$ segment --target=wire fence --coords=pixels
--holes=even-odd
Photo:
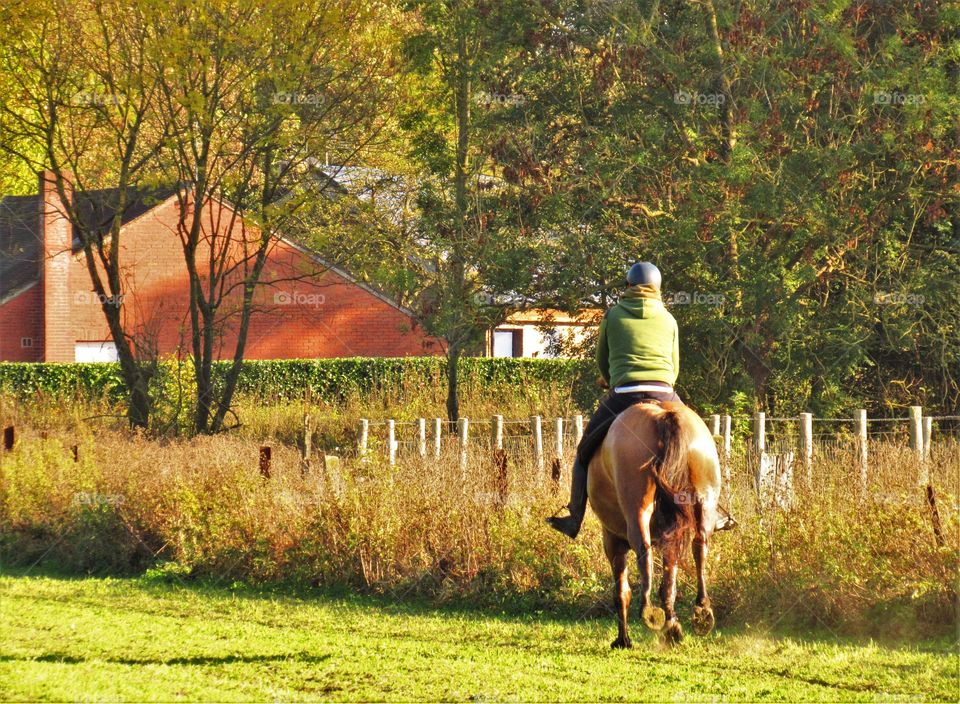
[[[809,476],[815,464],[823,462],[841,462],[860,467],[867,473],[873,459],[899,451],[918,463],[920,481],[925,479],[924,469],[933,454],[939,456],[936,447],[956,448],[960,443],[960,415],[923,416],[920,407],[913,407],[908,417],[868,418],[863,410],[850,417],[815,417],[810,414],[787,417],[767,416],[761,412],[751,416],[714,415],[703,419],[714,435],[728,478],[734,467],[745,467],[757,478],[764,470],[764,462],[783,465],[784,459]],[[461,418],[456,424],[440,418],[408,420],[360,420],[357,454],[369,457],[378,453],[385,454],[390,464],[407,457],[435,458],[450,447],[460,453],[463,462],[499,451],[514,459],[526,460],[539,469],[559,463],[566,466],[582,436],[585,420],[582,415],[552,417],[533,416],[526,418]]]

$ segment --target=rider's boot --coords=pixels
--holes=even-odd
[[[548,524],[555,529],[574,540],[578,534],[585,514],[587,499],[587,467],[577,458],[573,465],[571,489],[571,498],[567,508],[570,515],[563,517],[551,517],[546,519]]]

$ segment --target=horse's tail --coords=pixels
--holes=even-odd
[[[674,529],[684,529],[694,524],[694,505],[697,495],[691,481],[688,459],[689,432],[682,422],[680,413],[674,410],[665,410],[656,420],[656,429],[658,445],[653,474],[657,487],[657,505],[667,533]]]

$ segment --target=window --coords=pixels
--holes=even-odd
[[[513,329],[515,330],[496,330],[493,332],[492,357],[523,357],[522,342],[523,330]]]
[[[76,362],[114,362],[118,361],[118,355],[114,342],[110,341],[93,341],[89,342],[77,342],[75,346],[75,358]]]
[[[21,348],[33,348],[33,339],[28,337],[22,337],[21,340]]]

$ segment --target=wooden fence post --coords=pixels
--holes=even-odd
[[[813,414],[808,412],[800,412],[801,430],[801,449],[805,473],[805,479],[808,487],[813,487],[813,472],[812,468],[813,448]]]
[[[564,421],[562,417],[555,420],[555,456],[551,464],[551,478],[556,483],[560,482],[561,475],[563,452],[563,429]]]
[[[396,459],[396,453],[397,445],[395,437],[396,433],[395,428],[395,422],[392,418],[387,421],[388,438],[387,436],[388,452],[388,465],[395,465]]]
[[[575,442],[578,447],[582,439],[584,430],[583,416],[579,414],[574,416],[574,430]]]
[[[434,425],[433,437],[434,447],[434,457],[439,459],[441,452],[442,426],[443,422],[441,418],[434,418]]]
[[[731,470],[732,438],[732,417],[728,414],[724,414],[722,420],[722,433],[723,437],[722,454],[724,473],[724,483],[727,488],[727,495],[729,499],[729,490],[731,479]]]
[[[462,472],[465,472],[467,467],[468,451],[468,441],[469,435],[468,422],[468,418],[460,418],[458,421],[458,428],[460,460],[460,467]]]
[[[928,461],[930,457],[931,451],[932,425],[932,417],[928,416],[923,418],[923,453],[924,461]]]
[[[507,457],[503,447],[503,415],[494,415],[492,419],[492,442],[496,490],[496,501],[498,506],[502,507],[506,505],[508,494]]]
[[[306,476],[311,467],[312,459],[312,427],[309,413],[305,413],[303,423],[303,454],[301,460],[301,472],[302,476]]]
[[[418,418],[418,453],[421,458],[426,458],[426,418]]]
[[[909,418],[909,433],[910,449],[915,453],[920,466],[918,477],[918,485],[923,486],[928,484],[929,478],[928,469],[923,462],[924,455],[923,440],[922,417],[922,407],[918,406],[911,406]]]
[[[761,455],[765,450],[765,412],[760,411],[755,413],[754,420],[754,449]]]
[[[494,415],[492,418],[492,432],[491,437],[492,447],[494,451],[503,450],[503,415]]]
[[[858,451],[860,462],[860,479],[861,489],[866,493],[868,486],[868,440],[867,411],[864,409],[859,409],[857,413],[858,425],[857,429],[858,441]]]
[[[366,454],[368,445],[369,423],[369,419],[362,418],[360,421],[360,425],[358,441],[358,451],[360,456],[362,457]]]
[[[542,420],[539,414],[531,417],[532,424],[533,444],[535,464],[539,472],[544,469],[543,445],[542,436]]]
[[[711,433],[715,438],[721,434],[721,420],[719,414],[712,414],[711,417],[711,422],[710,426],[711,430]]]
[[[723,447],[723,452],[725,460],[729,462],[732,452],[732,417],[728,414],[724,414],[722,421]]]
[[[271,464],[272,450],[270,446],[261,446],[259,449],[259,470],[262,477],[266,479],[271,479]]]
[[[3,435],[3,446],[5,451],[12,451],[15,443],[15,427],[11,425],[4,428]]]

